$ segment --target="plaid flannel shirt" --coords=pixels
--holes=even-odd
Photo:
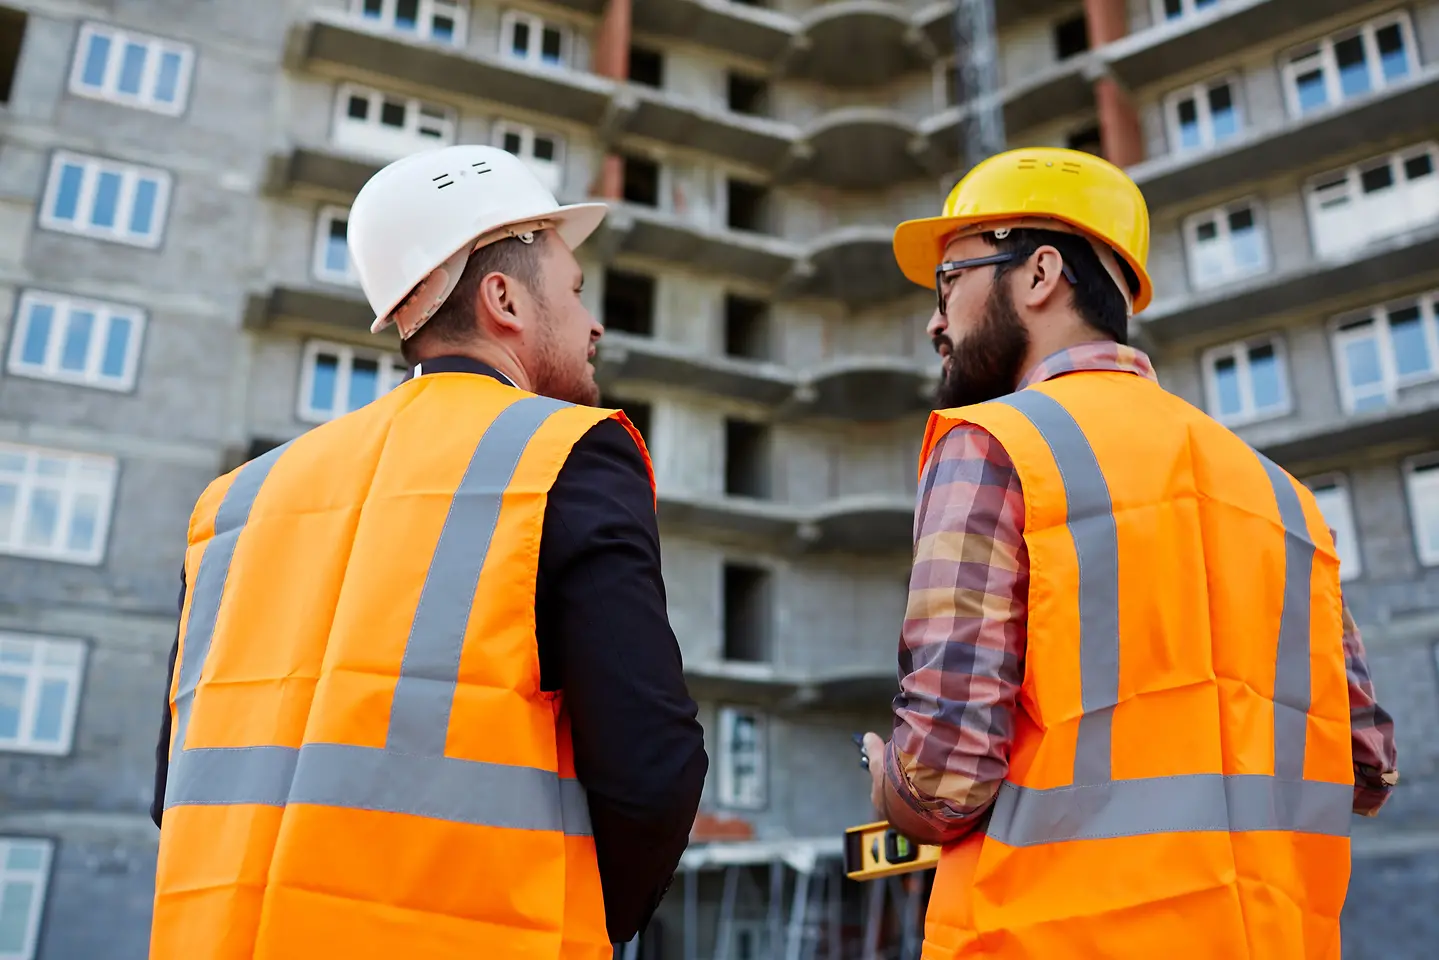
[[[948,839],[955,839],[980,822],[1005,778],[1024,668],[1027,622],[1028,557],[1023,538],[1024,504],[1018,473],[1000,443],[981,427],[966,425],[953,429],[937,443],[920,479],[915,525],[913,570],[900,643],[901,692],[894,701],[895,729],[885,752],[886,773],[897,795]],[[1387,799],[1390,787],[1381,777],[1397,770],[1392,718],[1377,704],[1362,639],[1345,605],[1343,642],[1347,665],[1355,773],[1354,812],[1372,817]],[[1020,388],[1077,370],[1122,371],[1157,380],[1148,357],[1134,348],[1112,343],[1088,343],[1049,356],[1023,379]]]

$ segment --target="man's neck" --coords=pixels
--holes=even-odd
[[[512,385],[522,390],[531,391],[530,379],[514,356],[503,350],[490,348],[486,345],[471,345],[443,351],[443,355],[467,358],[489,366]],[[415,364],[416,376],[423,372],[425,361],[422,359]],[[430,359],[440,356],[442,354],[434,354]]]

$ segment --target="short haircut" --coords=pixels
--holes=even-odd
[[[439,310],[410,338],[401,342],[401,353],[406,363],[412,367],[422,357],[435,355],[436,349],[445,346],[462,346],[473,342],[478,335],[475,324],[475,300],[481,279],[492,273],[501,273],[524,285],[534,295],[539,298],[543,248],[549,238],[549,230],[539,230],[534,235],[534,243],[528,244],[510,236],[485,246],[471,254],[457,284]]]
[[[1071,296],[1074,309],[1086,323],[1100,333],[1120,344],[1128,344],[1128,313],[1124,298],[1088,240],[1077,235],[1038,229],[1016,229],[1000,241],[991,232],[982,235],[990,245],[1015,255],[1013,260],[997,265],[995,277],[996,281],[1022,266],[1042,246],[1052,246],[1058,251],[1075,276]],[[1138,280],[1130,266],[1115,254],[1132,294],[1137,293]]]

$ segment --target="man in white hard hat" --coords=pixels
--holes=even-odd
[[[603,220],[603,204],[560,205],[518,158],[492,147],[457,146],[411,156],[385,167],[363,187],[349,214],[349,248],[379,331],[395,326],[413,377],[367,406],[322,425],[213,482],[194,511],[152,812],[161,834],[151,958],[512,957],[605,958],[643,929],[670,884],[695,816],[709,761],[666,612],[651,465],[642,439],[620,411],[600,409],[590,358],[602,329],[579,299],[583,275],[573,251]]]

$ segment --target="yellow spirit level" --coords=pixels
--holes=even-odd
[[[848,878],[859,881],[866,881],[933,868],[937,865],[941,847],[916,843],[890,826],[885,820],[847,829],[844,846],[845,871]]]

